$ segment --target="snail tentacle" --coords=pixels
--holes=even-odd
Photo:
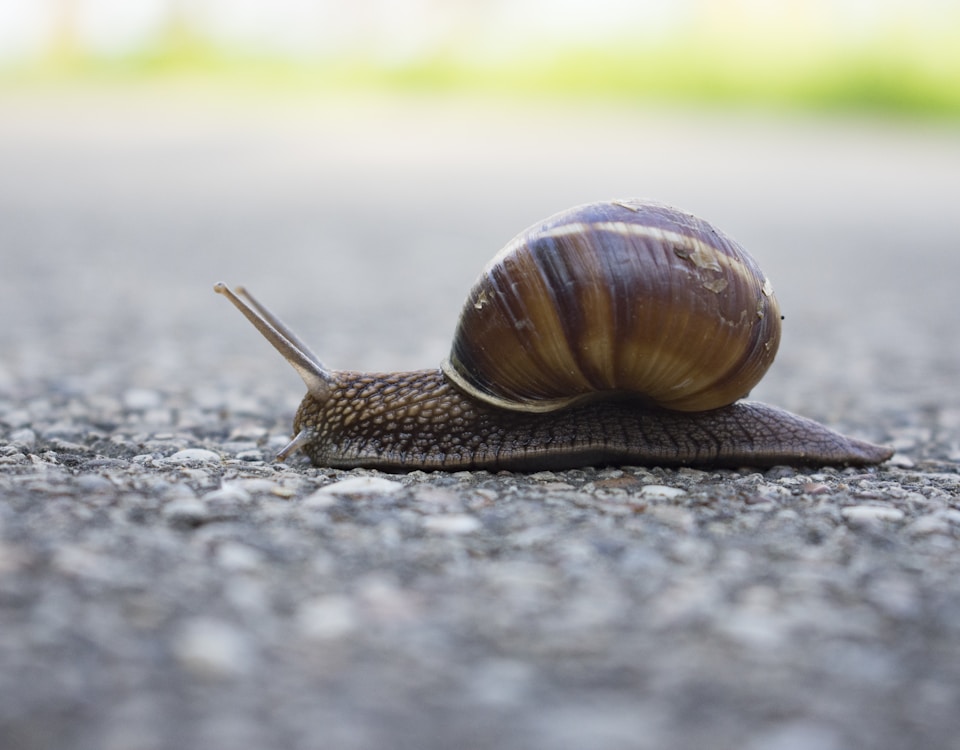
[[[283,462],[291,455],[307,446],[311,441],[315,439],[315,430],[311,428],[303,428],[292,438],[288,444],[277,453],[276,460]]]
[[[275,314],[264,305],[243,286],[237,286],[236,295],[244,299],[267,323],[275,328],[281,336],[302,352],[315,366],[318,370],[326,371],[325,367],[317,356],[306,343]]]
[[[325,399],[336,385],[336,379],[332,373],[322,366],[318,358],[274,315],[261,305],[241,286],[239,295],[223,282],[218,282],[214,287],[214,291],[226,297],[257,329],[277,350],[297,372],[304,382],[310,395],[318,399]]]

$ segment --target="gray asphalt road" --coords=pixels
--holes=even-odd
[[[0,746],[15,748],[317,747],[720,748],[960,748],[960,355],[957,326],[960,137],[955,126],[465,101],[248,98],[184,90],[0,94]],[[898,449],[894,461],[878,470],[675,471],[633,468],[518,475],[403,475],[339,494],[322,488],[372,472],[336,472],[268,460],[285,438],[303,387],[294,373],[210,287],[218,279],[249,284],[335,367],[390,370],[431,366],[442,359],[465,291],[488,258],[517,231],[562,207],[631,194],[655,198],[699,213],[744,242],[772,278],[786,316],[782,354],[754,396]]]

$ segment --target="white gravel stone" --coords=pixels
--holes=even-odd
[[[355,604],[349,597],[341,595],[328,595],[303,603],[299,609],[296,620],[299,631],[308,638],[327,640],[339,638],[351,633],[358,626],[358,617]]]
[[[89,493],[101,493],[109,491],[113,489],[113,485],[107,478],[94,474],[78,477],[77,482],[77,486]]]
[[[253,573],[261,569],[263,564],[263,556],[261,552],[248,545],[237,542],[228,541],[219,545],[216,551],[215,556],[218,564],[225,569],[234,572]]]
[[[243,488],[234,484],[225,484],[224,486],[203,495],[201,499],[207,503],[245,503],[251,501],[251,495]]]
[[[647,508],[646,514],[667,525],[679,530],[688,531],[692,530],[695,525],[695,518],[692,512],[685,508],[681,507],[666,505],[654,505]]]
[[[424,527],[428,530],[433,532],[449,534],[469,534],[482,528],[482,523],[475,517],[465,514],[447,514],[445,515],[430,516],[424,519]]]
[[[175,654],[180,662],[186,669],[205,677],[224,678],[241,676],[247,673],[252,663],[252,654],[250,642],[243,632],[231,624],[222,620],[204,617],[199,617],[184,623],[173,644]]]
[[[162,402],[161,394],[154,390],[139,388],[131,388],[124,391],[122,398],[122,403],[125,408],[133,410],[145,410],[158,408]]]
[[[325,494],[359,498],[361,497],[389,495],[402,489],[404,485],[399,482],[375,476],[355,476],[320,488],[315,494]]]
[[[199,523],[207,519],[209,515],[207,506],[197,498],[178,498],[164,505],[161,512],[165,519],[172,523],[192,524]]]
[[[235,458],[241,461],[251,462],[262,461],[264,457],[262,452],[259,450],[246,450],[235,453]]]
[[[948,535],[952,534],[952,526],[948,519],[939,514],[931,514],[919,517],[906,528],[906,532],[913,536],[927,536],[939,534]]]
[[[300,504],[301,507],[311,509],[325,509],[335,505],[338,501],[338,496],[329,492],[316,491],[302,500]]]
[[[539,482],[546,482],[555,481],[557,477],[556,473],[551,471],[540,471],[529,474],[529,479]]]
[[[17,409],[8,411],[2,414],[2,421],[6,424],[14,428],[25,427],[31,424],[33,420],[29,412],[23,409]]]
[[[181,464],[204,463],[221,463],[221,459],[220,455],[210,450],[194,448],[180,450],[163,460],[166,463]]]
[[[18,443],[28,448],[32,448],[35,445],[37,437],[33,430],[29,428],[21,428],[15,430],[10,434],[9,438],[12,443]]]
[[[717,626],[721,633],[744,646],[753,649],[775,649],[781,647],[787,640],[789,636],[787,619],[770,613],[753,611],[749,609],[741,609],[728,613],[718,620]]]
[[[443,487],[413,486],[413,499],[417,504],[418,509],[430,513],[450,513],[462,511],[463,505],[460,494],[449,488]]]
[[[252,495],[258,495],[275,493],[281,486],[275,482],[264,478],[255,477],[238,479],[230,482],[224,482],[223,487],[236,487],[241,489]]]
[[[949,508],[940,512],[940,515],[948,520],[955,525],[960,526],[960,509],[953,508]]]
[[[646,485],[640,489],[640,496],[651,499],[674,499],[687,494],[686,490],[679,488],[662,485]]]
[[[855,506],[849,506],[841,509],[841,515],[847,520],[856,522],[889,521],[893,522],[903,520],[905,516],[903,511],[895,507],[874,505],[857,505]]]
[[[905,455],[900,453],[896,453],[888,460],[888,464],[900,468],[912,468],[916,465],[912,459]]]

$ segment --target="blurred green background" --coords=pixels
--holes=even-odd
[[[478,93],[525,97],[603,98],[629,102],[709,103],[794,110],[845,111],[954,118],[960,115],[960,4],[953,0],[455,0],[5,0],[0,0],[0,85],[6,88],[90,81],[122,83],[181,78],[254,88]]]

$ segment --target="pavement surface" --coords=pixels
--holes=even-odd
[[[735,748],[747,750],[960,748],[960,415],[957,280],[960,276],[960,131],[951,125],[480,101],[216,95],[198,89],[2,92],[0,109],[0,747],[84,750],[263,747],[306,748]],[[524,226],[575,203],[625,195],[655,198],[700,214],[742,241],[771,277],[786,317],[780,357],[754,396],[896,449],[895,459],[878,469],[673,470],[619,467],[536,474],[383,474],[272,463],[303,392],[298,377],[212,288],[214,281],[245,282],[336,368],[395,370],[432,366],[442,360],[465,292],[489,257]]]

